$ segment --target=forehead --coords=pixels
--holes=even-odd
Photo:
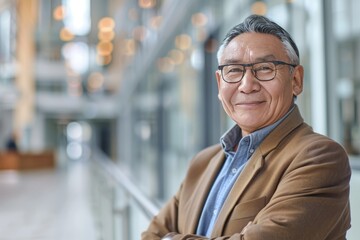
[[[228,45],[224,49],[223,54],[221,58],[223,62],[235,62],[267,60],[287,60],[287,54],[284,46],[280,39],[275,36],[269,34],[257,33],[243,33],[231,40]],[[274,59],[267,59],[272,58]]]

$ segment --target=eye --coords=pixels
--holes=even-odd
[[[271,63],[260,63],[258,64],[257,64],[253,66],[253,70],[256,72],[266,73],[270,73],[274,71],[275,70],[275,66]]]
[[[244,72],[244,67],[239,65],[228,65],[230,66],[226,66],[225,70],[224,68],[226,74],[244,73],[242,72]]]

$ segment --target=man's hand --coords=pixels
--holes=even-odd
[[[176,235],[176,233],[169,233],[164,237],[160,239],[163,240],[172,240],[172,237]]]
[[[248,226],[249,226],[253,223],[252,222],[251,220],[243,229],[241,232],[241,236],[243,236],[247,230]]]

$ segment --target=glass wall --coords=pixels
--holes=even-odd
[[[349,154],[357,156],[360,154],[360,74],[359,63],[360,65],[360,27],[359,25],[360,17],[356,9],[359,9],[360,5],[359,1],[352,0],[341,1],[337,0],[327,2],[326,16],[327,32],[327,55],[326,62],[328,67],[327,71],[329,83],[328,107],[330,112],[330,117],[331,127],[329,130],[330,135],[338,139],[343,143]]]

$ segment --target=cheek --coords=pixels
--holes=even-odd
[[[268,89],[268,93],[271,95],[272,101],[279,103],[284,103],[290,101],[292,98],[292,92],[293,92],[290,84],[282,84],[272,87],[274,88]]]
[[[220,94],[223,101],[230,102],[232,95],[233,97],[234,91],[235,91],[233,87],[230,87],[222,85],[221,87],[220,85],[219,94]]]

